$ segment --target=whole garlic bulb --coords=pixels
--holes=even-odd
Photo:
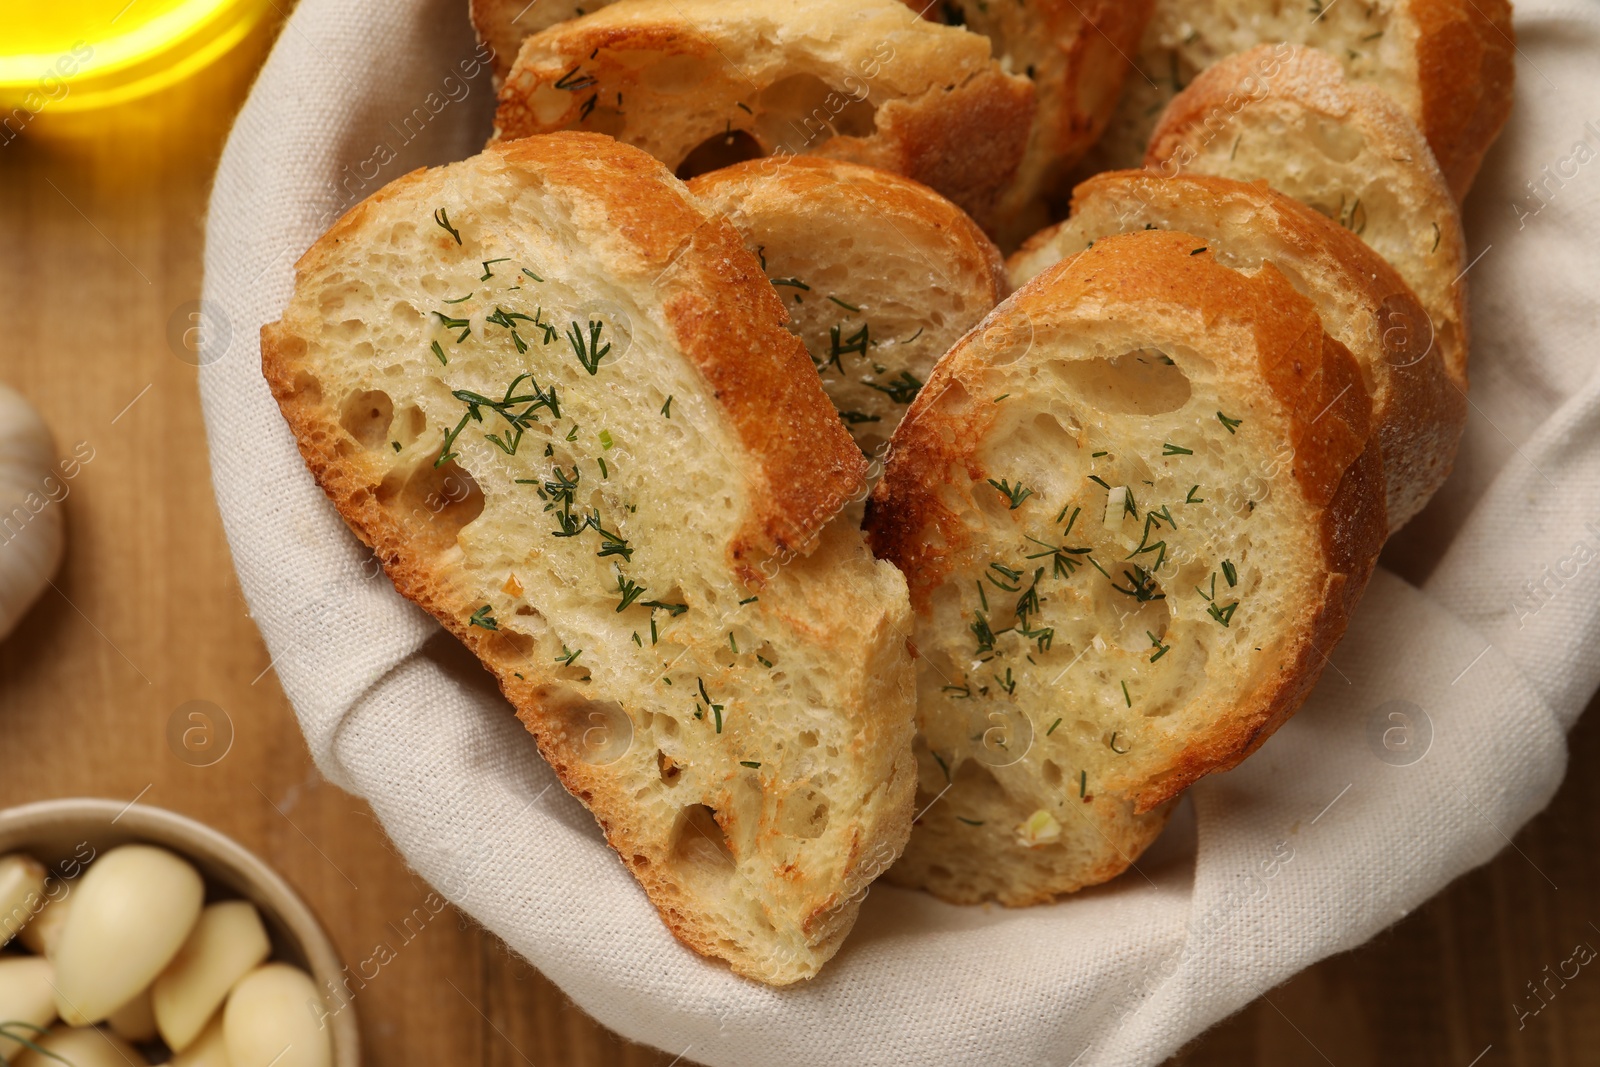
[[[57,476],[54,441],[49,429],[32,406],[16,391],[0,383],[0,638],[6,637],[44,589],[61,562],[64,546],[64,510],[51,488],[62,484]]]

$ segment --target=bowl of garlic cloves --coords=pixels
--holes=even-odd
[[[205,1067],[359,1067],[359,1033],[337,952],[311,911],[279,875],[233,840],[189,818],[157,808],[88,798],[45,801],[0,811],[0,1066],[17,1067],[125,1067],[144,1064]]]

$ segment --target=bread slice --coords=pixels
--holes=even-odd
[[[1251,273],[1270,262],[1314,305],[1327,332],[1352,352],[1361,368],[1363,385],[1373,400],[1373,433],[1383,453],[1388,521],[1392,532],[1420,511],[1449,474],[1466,418],[1466,399],[1433,341],[1426,314],[1408,286],[1385,260],[1344,227],[1261,183],[1246,184],[1229,179],[1186,175],[1165,179],[1146,170],[1104,173],[1076,188],[1070,219],[1036,236],[1009,261],[1012,284],[1018,288],[1048,267],[1110,235],[1148,229],[1177,230],[1199,236],[1220,264]]]
[[[480,41],[488,45],[494,53],[492,63],[494,82],[497,91],[510,72],[523,40],[550,27],[609,5],[613,0],[518,0],[469,0],[469,15]]]
[[[587,805],[674,932],[691,947],[761,981],[780,985],[816,974],[854,922],[858,893],[902,846],[910,819],[912,683],[905,584],[893,567],[873,561],[858,530],[829,520],[862,488],[865,462],[836,417],[771,287],[736,232],[646,154],[599,135],[567,134],[503,144],[467,161],[402,177],[352,209],[299,262],[295,293],[281,321],[263,328],[263,369],[311,471],[358,535],[375,549],[398,590],[432,613],[486,664],[568,789]]]
[[[1014,248],[1050,220],[1055,202],[1066,200],[1065,173],[1097,142],[1115,108],[1156,0],[1034,0],[1030,3],[994,3],[989,0],[951,0],[933,5],[924,0],[903,0],[923,17],[968,28],[989,38],[995,54],[1006,71],[1025,74],[1035,83],[1037,106],[1027,150],[1015,180],[996,211],[997,235],[1003,247]]]
[[[1097,169],[1137,167],[1155,121],[1165,104],[1215,62],[1263,44],[1283,45],[1276,54],[1287,55],[1287,45],[1312,46],[1335,56],[1352,82],[1387,93],[1423,132],[1458,201],[1466,196],[1484,156],[1510,115],[1514,77],[1515,40],[1509,0],[1312,0],[1302,5],[1253,0],[1159,0],[1138,51],[1139,74],[1132,76],[1096,157]],[[1255,73],[1270,80],[1275,72],[1269,62]]]
[[[907,573],[916,621],[921,817],[894,878],[955,901],[1037,902],[1114,874],[1159,827],[1159,808],[1200,776],[1236,765],[1300,706],[1338,639],[1374,565],[1385,527],[1381,462],[1370,436],[1370,405],[1356,360],[1320,324],[1315,307],[1270,263],[1251,271],[1224,267],[1202,238],[1176,231],[1147,231],[1110,237],[1050,268],[1013,295],[943,359],[894,437],[888,468],[869,503],[868,527],[874,549]]]
[[[607,133],[646,150],[685,178],[745,159],[788,154],[827,155],[900,173],[931,186],[986,223],[1023,157],[1034,106],[1033,87],[1025,77],[1008,75],[990,56],[988,40],[978,35],[921,20],[895,0],[626,0],[526,39],[499,98],[496,137],[507,139],[566,128]]]
[[[825,158],[799,156],[746,162],[695,178],[688,185],[740,231],[790,311],[790,327],[805,343],[826,390],[865,455],[878,455],[941,355],[1007,295],[1005,272],[999,250],[958,207],[921,184],[882,170]]]
[[[1186,173],[1218,175],[1248,181],[1261,180],[1345,226],[1389,261],[1415,292],[1429,316],[1436,344],[1454,381],[1465,394],[1469,345],[1465,276],[1465,241],[1458,207],[1418,131],[1382,92],[1346,81],[1337,60],[1314,49],[1295,49],[1284,55],[1272,80],[1253,80],[1252,72],[1271,52],[1264,47],[1217,63],[1169,105],[1152,137],[1145,165],[1162,174]]]

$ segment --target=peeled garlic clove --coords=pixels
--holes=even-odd
[[[106,1024],[117,1035],[131,1042],[142,1042],[152,1040],[157,1034],[157,1026],[152,1007],[150,990],[146,989],[107,1017]]]
[[[227,1055],[222,1014],[219,1013],[192,1044],[168,1062],[167,1067],[233,1067]]]
[[[325,1026],[324,1000],[310,976],[289,964],[271,963],[256,969],[240,981],[230,994],[224,1012],[224,1030],[228,1055],[232,1067],[332,1067],[331,1033]]]
[[[42,906],[18,934],[18,940],[31,952],[40,955],[53,957],[71,900],[71,893],[77,882],[54,879],[46,882]]]
[[[202,878],[190,864],[164,849],[143,845],[125,845],[107,852],[89,867],[76,888],[55,955],[57,1006],[62,1019],[73,1025],[99,1022],[150,984],[179,950],[199,915],[203,894]]]
[[[75,881],[70,882],[58,880],[47,880],[42,904],[31,920],[18,933],[18,941],[30,951],[38,955],[53,957],[59,943],[61,931],[65,924],[71,901],[71,892],[77,886]]]
[[[73,1028],[59,1027],[35,1042],[50,1055],[30,1050],[14,1061],[16,1067],[62,1067],[64,1062],[75,1067],[127,1067],[145,1062],[143,1056],[114,1034],[94,1028]]]
[[[174,1052],[183,1051],[197,1036],[237,982],[267,958],[270,953],[269,937],[254,906],[246,901],[229,901],[206,907],[180,951],[152,987],[152,1001],[161,1036]]]
[[[47,871],[41,863],[24,854],[18,853],[0,857],[0,946],[4,944],[31,921],[44,900],[43,892]]]
[[[56,469],[55,445],[49,429],[31,405],[13,389],[0,384],[0,513],[14,519],[6,528],[5,552],[0,555],[0,639],[9,633],[41,593],[60,564],[64,548],[64,510],[60,502],[66,497],[67,485]]]
[[[26,957],[0,958],[0,1022],[17,1022],[40,1027],[48,1026],[57,1017],[54,994],[51,984],[53,970],[48,960]],[[23,1046],[18,1042],[0,1035],[0,1057],[12,1058]],[[33,1032],[26,1027],[16,1027],[13,1032],[29,1035]]]

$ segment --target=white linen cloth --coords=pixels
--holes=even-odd
[[[1473,403],[1459,466],[1439,500],[1393,547],[1389,560],[1418,584],[1381,569],[1307,708],[1240,769],[1199,782],[1186,812],[1135,872],[1053,906],[1017,910],[951,907],[919,893],[875,887],[847,944],[817,980],[780,992],[742,980],[676,943],[581,807],[565,794],[481,669],[425,615],[393,592],[305,471],[259,371],[258,329],[285,306],[295,260],[348,204],[412,168],[471,156],[485,140],[493,99],[468,29],[464,0],[415,0],[393,4],[301,0],[237,122],[215,181],[206,250],[204,300],[232,325],[230,342],[211,330],[201,382],[216,491],[243,588],[319,767],[334,783],[368,800],[412,866],[617,1032],[708,1065],[1141,1065],[1157,1063],[1198,1033],[1318,959],[1358,945],[1494,854],[1550,799],[1565,770],[1565,735],[1600,680],[1600,345],[1600,0],[1526,0],[1519,4],[1518,104],[1479,180],[1467,211],[1474,304]],[[1431,723],[1431,750],[1408,766],[1397,753],[1418,749]]]

